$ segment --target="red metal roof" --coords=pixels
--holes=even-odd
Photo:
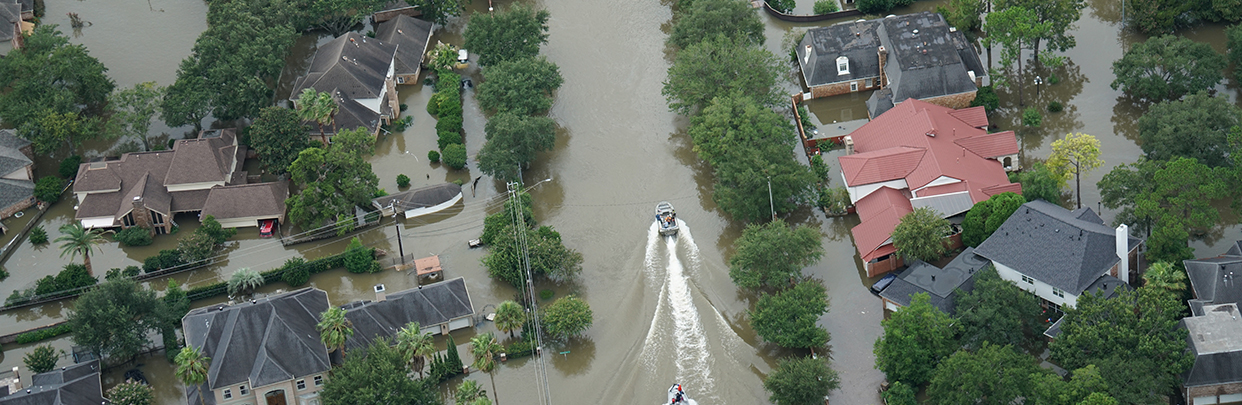
[[[1016,193],[1021,194],[1022,191],[1021,184],[1017,183],[1010,183],[1012,184],[998,185],[994,186],[985,188],[980,191],[985,194],[990,197],[990,196],[1006,192],[1012,192]]]
[[[895,227],[903,216],[913,211],[912,206],[909,201],[910,196],[901,190],[886,187],[885,186],[854,203],[862,222],[852,229],[855,243],[864,262],[869,261],[893,252],[892,243],[886,243]]]
[[[989,124],[985,108],[981,106],[973,107],[951,111],[949,115],[954,116],[971,127],[982,128],[986,128]]]
[[[967,182],[957,182],[948,184],[928,187],[917,191],[918,197],[924,197],[967,191]]]
[[[1018,146],[1016,140],[1016,135],[1011,131],[1005,131],[1003,132],[979,135],[966,138],[960,138],[953,141],[958,145],[984,158],[994,158],[1009,155],[1013,155],[1018,153]]]
[[[895,147],[876,151],[843,156],[839,160],[848,185],[853,186],[863,185],[905,178],[918,167],[927,150],[905,147]]]

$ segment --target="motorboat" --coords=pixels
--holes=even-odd
[[[685,393],[682,386],[679,384],[673,384],[669,389],[666,403],[672,405],[697,405],[697,402],[690,398]]]
[[[872,293],[879,294],[896,280],[897,276],[896,273],[890,273],[885,276],[873,284],[871,288]]]
[[[665,201],[656,205],[655,216],[656,220],[659,225],[659,233],[665,236],[676,235],[679,229],[675,211],[671,204]]]

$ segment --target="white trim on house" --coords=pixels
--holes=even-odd
[[[458,202],[462,200],[464,194],[460,192],[451,199],[443,203],[429,207],[422,207],[404,211],[404,218],[408,219],[435,213],[446,209],[454,205]]]
[[[207,182],[187,183],[165,185],[168,192],[192,191],[197,190],[204,190],[209,189],[215,186],[224,186],[226,182],[222,180],[220,181]]]
[[[1068,292],[1063,292],[1063,297],[1057,296],[1054,292],[1055,288],[1039,280],[1019,272],[1003,264],[993,261],[994,266],[1000,278],[1012,282],[1020,288],[1033,293],[1043,299],[1058,305],[1066,305],[1070,307],[1075,307],[1078,296]],[[1033,281],[1033,283],[1025,280],[1027,279]]]
[[[905,179],[899,179],[876,183],[873,183],[850,187],[846,187],[852,203],[857,203],[857,201],[878,190],[882,187],[892,188],[897,190],[908,189],[908,185]],[[844,174],[842,174],[843,179],[844,181]]]
[[[381,90],[381,98],[364,98],[352,99],[356,102],[361,105],[378,114],[380,113],[381,101],[385,95],[383,90]]]
[[[279,220],[281,215],[266,215],[264,216],[254,216],[234,218],[222,219],[216,218],[223,228],[234,228],[255,227],[259,226],[259,221],[269,219]]]
[[[85,218],[80,220],[84,228],[88,229],[99,228],[108,228],[113,227],[114,219],[111,215],[106,217]]]
[[[943,185],[952,184],[961,182],[961,180],[947,176],[941,175],[941,176],[925,185],[916,189],[912,190],[912,194],[917,198],[920,192],[927,188],[932,187]]]

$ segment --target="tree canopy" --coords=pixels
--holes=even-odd
[[[311,24],[327,31],[334,37],[339,37],[388,4],[390,0],[309,0],[305,16],[311,16]]]
[[[1022,49],[1034,49],[1035,45],[1051,31],[1052,21],[1041,21],[1035,11],[1022,7],[1010,7],[1008,8],[999,8],[990,13],[982,26],[987,35],[983,40],[984,47],[1001,46],[1000,61],[1001,71],[993,74],[996,85],[1018,89],[1021,101],[1023,85]],[[1011,74],[1017,75],[1014,79],[1007,78]],[[1017,69],[1012,68],[1016,61]]]
[[[536,157],[538,153],[552,150],[555,145],[556,123],[551,118],[540,116],[521,115],[506,111],[492,116],[485,126],[486,142],[477,157],[481,171],[499,179],[508,181],[521,180],[518,176],[519,166],[526,168]]]
[[[50,344],[43,344],[36,347],[28,353],[21,359],[28,369],[33,373],[41,373],[54,370],[61,356],[65,354],[63,350],[54,349]]]
[[[487,67],[506,61],[537,56],[541,45],[547,42],[548,21],[551,15],[545,10],[538,10],[522,4],[513,4],[503,10],[487,13],[476,13],[471,16],[469,24],[464,34],[463,47],[479,55],[478,64]]]
[[[905,257],[927,261],[933,261],[943,257],[947,250],[942,240],[952,232],[950,223],[937,212],[927,207],[919,207],[902,217],[900,221],[893,231],[891,237],[898,253]]]
[[[283,174],[288,172],[292,164],[297,158],[301,151],[314,146],[307,135],[307,129],[300,119],[295,111],[276,106],[262,108],[258,117],[251,126],[247,127],[248,144],[256,150],[260,161],[268,171],[274,174]]]
[[[1120,89],[1135,97],[1151,101],[1174,100],[1186,94],[1210,89],[1222,80],[1224,68],[1228,65],[1225,57],[1212,49],[1210,45],[1180,36],[1166,35],[1151,38],[1144,42],[1134,44],[1121,58],[1113,63],[1113,72],[1116,78],[1110,85],[1113,89]]]
[[[788,348],[816,348],[823,347],[831,337],[823,327],[818,325],[819,318],[827,312],[828,305],[826,291],[822,283],[812,280],[802,282],[787,290],[771,295],[763,293],[753,311],[748,311],[752,327],[764,340]]]
[[[991,196],[990,198],[974,205],[966,215],[962,223],[962,241],[967,246],[976,247],[984,241],[1018,209],[1027,201],[1024,197],[1012,192],[1006,192]]]
[[[1078,208],[1081,208],[1081,178],[1084,173],[1089,172],[1103,165],[1104,161],[1100,157],[1100,142],[1091,135],[1080,133],[1067,134],[1064,138],[1055,140],[1052,144],[1053,150],[1047,161],[1048,168],[1062,179],[1062,184],[1072,178],[1076,181],[1075,188],[1075,193]]]
[[[910,305],[894,312],[890,318],[882,321],[884,333],[875,343],[876,368],[884,372],[890,381],[898,381],[911,386],[918,386],[932,379],[932,370],[939,361],[953,353],[959,347],[956,339],[962,327],[953,318],[931,305],[929,296],[926,292],[913,295]]]
[[[530,260],[530,269],[533,276],[544,276],[556,282],[566,282],[581,273],[582,255],[564,245],[558,232],[546,225],[535,229],[526,229],[526,251],[524,256],[511,223],[503,227],[495,236],[487,254],[482,260],[490,275],[494,278],[508,282],[516,287],[524,286],[526,278],[523,263],[524,257]]]
[[[408,378],[406,365],[407,359],[384,338],[379,338],[367,347],[353,352],[345,359],[344,364],[332,370],[320,394],[325,405],[380,404],[439,404],[438,395],[433,384],[428,380]]]
[[[110,388],[107,392],[107,396],[111,404],[120,405],[150,405],[155,403],[153,389],[150,385],[130,379],[127,380]]]
[[[996,10],[1003,10],[1011,8],[1024,8],[1033,12],[1036,23],[1045,24],[1047,29],[1034,38],[1032,45],[1035,51],[1035,58],[1038,59],[1041,42],[1046,43],[1048,49],[1063,52],[1076,46],[1076,39],[1069,33],[1081,16],[1081,11],[1085,6],[1085,2],[1081,0],[1000,0],[995,3]]]
[[[752,288],[768,287],[775,288],[786,288],[802,278],[802,269],[816,262],[822,257],[824,250],[820,242],[821,237],[818,230],[805,225],[791,226],[779,219],[765,224],[751,224],[746,227],[741,237],[735,243],[736,252],[729,260],[729,275],[739,287]]]
[[[159,315],[166,313],[163,308],[164,302],[156,297],[153,291],[143,288],[131,279],[122,278],[108,281],[80,296],[68,318],[68,323],[73,331],[72,339],[76,345],[83,346],[96,355],[120,361],[130,360],[149,344],[148,334],[160,328],[166,322]]]
[[[1193,252],[1187,245],[1190,231],[1201,231],[1214,226],[1220,217],[1219,211],[1211,205],[1212,201],[1229,195],[1228,172],[1225,168],[1211,168],[1191,158],[1178,157],[1166,162],[1142,159],[1134,164],[1117,166],[1098,182],[1103,204],[1111,209],[1122,208],[1115,222],[1128,224],[1140,232],[1145,231],[1151,235],[1147,242],[1149,247],[1147,256],[1150,261],[1166,261],[1178,263],[1185,259],[1191,259]]]
[[[164,149],[166,145],[157,145],[153,148],[149,141],[149,130],[151,122],[158,110],[163,98],[164,89],[153,82],[143,82],[126,89],[115,92],[109,98],[109,106],[112,112],[109,122],[109,132],[114,136],[125,135],[138,138],[146,151]]]
[[[764,25],[749,3],[743,0],[695,0],[688,9],[681,11],[674,25],[667,41],[678,48],[684,49],[706,38],[725,37],[740,44],[760,46],[764,42]]]
[[[312,147],[301,151],[290,167],[291,179],[302,189],[286,201],[290,219],[304,229],[312,229],[328,223],[338,223],[338,233],[343,233],[353,229],[353,206],[367,206],[378,189],[378,179],[372,170],[371,164],[363,157],[372,153],[375,139],[363,127],[355,130],[343,130],[333,137],[333,143],[325,148]]]
[[[528,57],[499,62],[483,70],[484,82],[479,85],[476,97],[481,108],[488,111],[511,112],[520,115],[542,114],[552,106],[551,93],[562,85],[563,79],[556,64],[550,62],[544,57]]]
[[[1198,2],[1190,2],[1178,0],[1138,0],[1127,3],[1130,5],[1128,19],[1130,24],[1144,34],[1151,35],[1171,34],[1179,25],[1183,25],[1185,20],[1183,16]]]
[[[1022,195],[1027,201],[1044,200],[1059,205],[1061,204],[1061,186],[1063,182],[1059,176],[1055,174],[1042,162],[1036,162],[1028,169],[1018,173],[1009,173],[1010,181],[1019,183],[1022,187]]]
[[[777,366],[764,380],[764,388],[771,394],[768,400],[779,405],[798,405],[819,403],[832,391],[840,388],[840,379],[837,372],[830,367],[825,360],[808,356],[806,357],[788,358],[779,360]]]
[[[1000,278],[996,270],[989,266],[976,275],[974,287],[971,292],[955,294],[955,314],[962,326],[962,345],[968,349],[975,350],[987,342],[997,345],[1011,345],[1017,347],[1027,347],[1040,341],[1046,324],[1041,314],[1038,298],[1034,295],[1017,287],[1014,283]]]
[[[541,318],[545,330],[548,335],[557,339],[566,339],[579,336],[592,326],[593,320],[593,312],[587,303],[573,295],[569,295],[558,299],[543,309],[544,313]]]
[[[931,404],[957,404],[1006,405],[1021,401],[1031,390],[1031,376],[1042,372],[1036,363],[1036,358],[1016,350],[1011,346],[1002,346],[986,343],[974,352],[962,350],[955,353],[937,365],[931,379],[927,392]]]
[[[447,25],[448,19],[452,17],[460,16],[464,8],[465,3],[461,0],[406,0],[406,2],[412,6],[417,7],[421,13],[421,18],[442,26]]]
[[[1211,167],[1228,166],[1230,162],[1231,149],[1227,137],[1231,128],[1242,124],[1242,111],[1225,97],[1212,97],[1203,91],[1178,100],[1172,100],[1154,104],[1137,120],[1142,149],[1150,160],[1168,160],[1177,156],[1193,158]]]
[[[671,110],[687,116],[696,109],[707,107],[716,97],[734,94],[742,94],[765,106],[775,105],[777,98],[775,91],[777,77],[783,70],[780,60],[770,52],[757,46],[739,43],[721,35],[714,38],[707,38],[688,46],[678,53],[663,85],[662,93],[666,98]]]

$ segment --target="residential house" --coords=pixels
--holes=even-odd
[[[394,339],[397,331],[411,322],[418,322],[421,328],[421,333],[442,334],[472,326],[474,312],[471,300],[463,278],[456,279],[425,285],[389,294],[383,284],[375,285],[376,299],[372,301],[356,301],[342,307],[346,310],[346,317],[353,325],[355,332],[346,342],[347,351],[368,346],[378,338]]]
[[[34,190],[33,155],[31,142],[21,138],[11,129],[0,130],[0,219],[8,218],[14,214],[35,204]]]
[[[0,56],[6,55],[10,51],[22,48],[24,38],[22,33],[27,33],[33,30],[33,24],[23,20],[22,15],[22,4],[16,2],[12,0],[0,0]]]
[[[296,79],[291,96],[296,104],[298,95],[307,88],[330,93],[340,110],[334,115],[332,124],[321,126],[315,123],[308,123],[311,128],[307,135],[326,144],[338,131],[364,128],[374,136],[378,136],[383,124],[389,123],[400,112],[395,87],[396,56],[399,46],[364,36],[355,32],[350,32],[333,40],[318,48],[306,75]]]
[[[136,226],[151,229],[154,234],[165,234],[171,232],[176,214],[197,212],[201,215],[213,215],[226,227],[258,226],[259,221],[267,219],[284,220],[285,210],[284,201],[288,196],[287,184],[280,182],[247,184],[246,172],[241,170],[247,148],[238,144],[235,129],[203,131],[198,139],[178,140],[172,150],[126,153],[116,160],[82,163],[72,189],[78,201],[75,218],[88,228],[128,228]]]
[[[396,84],[417,84],[422,63],[431,37],[433,23],[401,14],[394,17],[376,26],[376,39],[386,43],[397,45],[394,64],[395,68],[394,72]]]
[[[1016,166],[1018,149],[1014,132],[986,133],[988,121],[982,106],[956,110],[919,100],[911,100],[860,127],[844,138],[846,155],[839,158],[847,190],[861,220],[852,230],[856,245],[870,277],[897,269],[904,264],[891,241],[891,233],[902,217],[919,207],[928,207],[959,223],[962,215],[977,203],[1003,192],[1021,192],[1021,186],[1008,180],[1006,170]]]
[[[973,101],[986,71],[973,45],[962,33],[951,27],[940,14],[924,12],[872,20],[857,20],[809,30],[795,50],[805,84],[809,90],[804,99],[818,98],[860,91],[876,90],[867,102],[869,115],[873,119],[908,99],[916,99],[951,108],[965,108]]]
[[[422,15],[421,11],[418,7],[410,5],[407,1],[401,0],[393,0],[388,3],[379,11],[373,13],[372,18],[373,22],[377,24],[388,21],[398,16],[404,15],[410,17],[417,17]]]
[[[931,305],[950,315],[954,314],[956,300],[958,295],[968,293],[973,290],[976,275],[988,264],[987,260],[975,254],[972,248],[968,247],[942,269],[917,259],[904,270],[880,294],[886,313],[894,312],[910,304],[914,294],[926,292],[929,296]]]
[[[1236,278],[1242,275],[1242,240],[1234,243],[1226,253],[1218,257],[1183,261],[1184,266],[1195,298],[1188,302],[1193,314],[1197,316],[1204,316],[1206,306],[1226,304],[1233,304],[1242,305],[1242,287],[1237,284]]]
[[[211,359],[206,382],[198,386],[187,387],[185,393],[190,405],[208,405],[217,404],[316,405],[320,403],[319,394],[331,368],[328,348],[322,343],[316,326],[321,313],[330,308],[326,292],[311,287],[234,305],[215,305],[190,311],[181,321],[187,346],[196,348]]]
[[[382,215],[389,216],[399,212],[403,213],[403,218],[407,219],[430,214],[441,211],[457,204],[463,197],[462,187],[454,183],[445,183],[393,194],[373,199],[371,204],[382,211]]]
[[[22,388],[19,378],[15,383],[0,386],[0,405],[71,405],[104,404],[109,403],[104,399],[100,375],[100,365],[98,359],[67,366],[31,376],[31,386]]]
[[[1201,312],[1192,317],[1183,318],[1182,322],[1188,333],[1187,339],[1188,345],[1195,357],[1193,365],[1183,375],[1183,394],[1190,405],[1219,404],[1235,404],[1242,403],[1242,337],[1242,315],[1235,303],[1204,305]]]
[[[35,18],[35,11],[34,13],[35,4],[37,0],[13,0],[5,2],[15,2],[21,6],[21,19],[27,21],[33,21]]]
[[[1078,298],[1086,291],[1103,290],[1107,296],[1113,294],[1118,286],[1140,279],[1138,251],[1144,240],[1130,236],[1126,224],[1114,229],[1106,225],[1102,219],[1087,207],[1072,211],[1042,200],[1025,203],[1016,211],[986,240],[975,249],[975,253],[991,261],[1001,277],[1038,296],[1046,308],[1074,307]]]

